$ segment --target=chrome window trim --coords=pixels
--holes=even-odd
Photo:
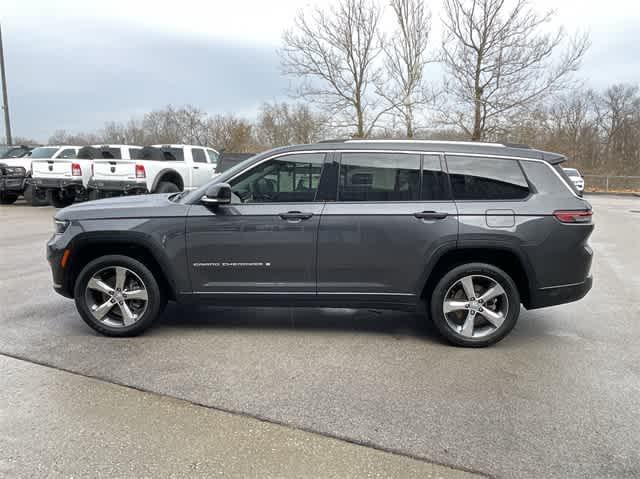
[[[575,198],[582,199],[564,180],[550,163],[541,159],[530,158],[515,156],[497,155],[478,153],[462,153],[442,151],[416,150],[388,149],[324,149],[304,150],[276,153],[261,160],[253,164],[250,168],[243,170],[227,180],[227,182],[232,182],[235,178],[261,164],[272,159],[285,156],[308,153],[322,153],[326,154],[333,153],[348,153],[352,152],[371,153],[395,153],[406,154],[429,155],[444,155],[446,161],[446,156],[463,156],[479,158],[480,159],[485,158],[509,160],[527,161],[541,163],[545,164],[550,169],[566,188]],[[371,140],[349,140],[344,143],[354,142],[371,142]],[[393,140],[400,143],[407,141]],[[451,144],[459,144],[459,142],[454,142]]]

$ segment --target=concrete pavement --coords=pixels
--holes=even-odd
[[[191,477],[286,478],[405,478],[462,479],[480,476],[406,457],[242,416],[235,415],[57,370],[0,355],[0,477],[63,477],[124,478]]]
[[[275,422],[500,477],[564,478],[640,478],[640,255],[638,251],[640,198],[590,197],[594,207],[596,227],[591,243],[594,249],[594,289],[582,302],[524,313],[512,334],[492,349],[468,350],[446,346],[418,315],[375,311],[268,309],[187,309],[170,306],[157,326],[142,337],[116,340],[97,336],[81,321],[72,302],[58,296],[51,290],[51,278],[44,256],[44,244],[51,232],[52,208],[33,208],[21,205],[0,208],[0,352],[121,384]]]

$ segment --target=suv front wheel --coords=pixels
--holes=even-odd
[[[95,330],[104,335],[117,337],[137,335],[147,329],[161,313],[166,304],[166,300],[153,273],[143,264],[132,258],[120,255],[107,255],[92,261],[83,268],[75,284],[74,296],[77,309],[86,323]]]
[[[437,284],[433,291],[431,299],[431,317],[441,334],[450,342],[456,345],[471,347],[484,347],[500,341],[513,329],[519,316],[520,308],[520,297],[516,285],[509,275],[495,266],[483,263],[471,263],[452,268]]]

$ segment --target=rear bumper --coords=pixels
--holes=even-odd
[[[0,176],[0,192],[8,192],[21,194],[23,192],[26,185],[26,177],[10,177]]]
[[[574,284],[542,288],[538,289],[531,296],[527,309],[534,309],[546,307],[573,302],[581,299],[591,290],[593,283],[593,278],[591,275],[586,278],[584,282]]]
[[[49,178],[33,178],[32,183],[39,188],[44,189],[74,189],[79,190],[83,188],[82,179],[80,178],[67,179]]]
[[[146,182],[127,181],[109,180],[96,180],[92,178],[88,183],[87,188],[103,191],[119,192],[124,193],[135,192],[148,193]]]

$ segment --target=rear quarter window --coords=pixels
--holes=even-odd
[[[457,156],[446,157],[453,195],[456,200],[518,200],[526,198],[529,194],[529,186],[518,161],[507,159],[496,159],[492,158]]]
[[[538,192],[555,194],[559,193],[568,194],[567,187],[574,191],[573,183],[564,174],[559,166],[552,167],[551,165],[542,162],[526,161],[521,161],[521,165],[529,181]],[[553,169],[555,169],[559,176],[554,173]]]

